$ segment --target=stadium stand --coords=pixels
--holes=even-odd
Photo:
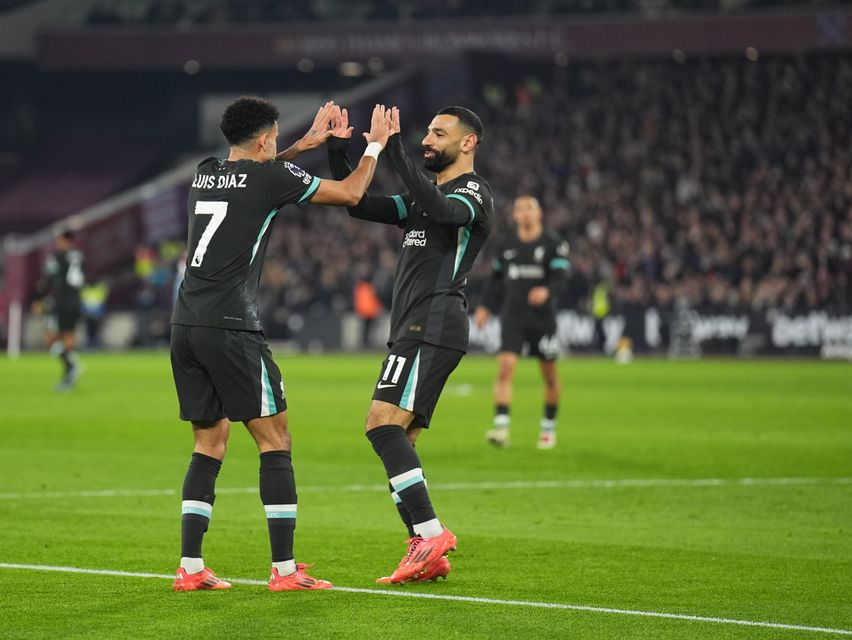
[[[651,307],[670,312],[678,302],[710,314],[852,313],[852,62],[840,51],[787,54],[754,49],[716,54],[675,51],[667,56],[576,58],[561,53],[531,57],[468,52],[456,59],[461,70],[451,92],[433,77],[411,93],[415,107],[403,111],[407,143],[414,154],[435,100],[463,101],[481,113],[488,133],[476,167],[493,185],[499,217],[494,238],[507,231],[510,201],[519,193],[534,193],[543,203],[547,224],[571,242],[571,274],[558,297],[561,308],[589,314],[594,287],[605,285],[613,313]],[[114,76],[119,89],[106,101],[98,88],[108,71],[56,71],[30,96],[26,70],[11,68],[11,101],[0,110],[11,125],[0,131],[0,160],[7,163],[6,181],[0,189],[0,231],[28,231],[82,209],[180,159],[206,152],[197,133],[199,104],[206,96],[248,91],[271,93],[281,86],[306,93],[350,88],[365,79],[345,79],[334,64],[320,60],[310,74],[291,66],[275,73],[247,68],[235,73],[215,66],[188,80],[185,70],[126,70]],[[287,337],[315,320],[352,311],[355,286],[366,279],[387,308],[400,231],[350,220],[342,211],[315,208],[291,213],[274,227],[264,283],[265,322],[272,337]],[[340,16],[341,2],[285,4],[317,15],[274,17],[285,3],[123,1],[91,3],[102,15],[89,18],[92,33],[109,24],[157,25],[305,20],[318,22]],[[167,239],[169,251],[156,259],[155,277],[134,277],[133,247],[111,246],[110,257],[97,256],[111,286],[110,307],[159,312],[158,325],[165,326],[178,256],[171,241],[182,241],[182,231],[166,237],[158,231],[146,250]],[[449,16],[472,10],[469,2],[365,2],[346,3],[346,17],[373,21],[383,11],[391,20],[433,9]],[[48,146],[44,131],[60,131],[48,144],[64,150],[83,146],[60,132],[89,126],[113,112],[96,147],[105,151],[98,162],[30,151]],[[699,2],[655,2],[658,8],[717,11],[747,8],[821,6],[810,2]],[[178,210],[183,193],[172,185],[160,204],[142,196],[143,227],[152,214],[167,216]],[[525,14],[582,12],[589,7],[581,2],[530,2]],[[473,273],[467,292],[475,305],[488,276],[493,240]],[[381,166],[373,187],[374,192],[396,193],[400,184]],[[613,0],[607,11],[645,11],[653,3]],[[66,95],[76,88],[80,104],[52,103],[38,92]],[[328,176],[322,153],[305,160],[307,170]],[[36,112],[48,128],[26,126],[20,113]],[[164,90],[152,95],[147,90],[153,80]],[[27,257],[29,273],[38,263],[33,253]],[[119,249],[128,255],[123,265],[116,264]],[[397,61],[371,76],[387,75]],[[138,220],[138,210],[127,209],[123,214]],[[149,138],[160,143],[153,150],[143,142]]]
[[[709,59],[682,64],[671,61],[592,63],[560,67],[520,67],[508,78],[506,65],[499,66],[503,81],[482,84],[478,107],[484,116],[488,139],[477,159],[477,170],[493,184],[500,218],[495,234],[507,231],[510,200],[523,191],[535,194],[542,200],[547,223],[571,242],[573,272],[559,300],[564,308],[589,309],[591,288],[601,280],[610,281],[614,306],[655,304],[669,309],[676,298],[686,298],[692,306],[724,312],[778,308],[792,313],[819,309],[847,313],[852,303],[852,63],[842,56],[776,57],[755,63],[742,59]],[[312,309],[318,314],[348,308],[354,279],[369,272],[379,292],[386,292],[399,235],[393,229],[375,231],[330,211],[313,213],[302,227],[282,224],[275,228],[271,266],[266,273],[268,309]],[[471,286],[474,298],[488,274],[490,260],[482,259]],[[336,247],[331,257],[326,250],[329,241]]]

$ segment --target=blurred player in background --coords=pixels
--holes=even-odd
[[[383,362],[366,423],[366,434],[385,468],[393,499],[408,530],[408,551],[392,575],[378,582],[404,583],[446,577],[451,567],[444,555],[456,546],[456,537],[438,520],[430,500],[420,460],[414,446],[419,434],[429,423],[443,387],[467,349],[469,328],[464,290],[470,270],[491,229],[493,204],[490,185],[474,171],[474,156],[483,139],[483,127],[478,115],[463,107],[447,107],[434,117],[422,142],[425,168],[436,173],[436,183],[425,176],[408,157],[402,145],[398,109],[391,109],[391,134],[386,153],[407,189],[405,194],[389,196],[366,195],[347,211],[354,217],[401,227],[405,232],[395,274],[388,355]],[[351,171],[345,154],[351,132],[345,109],[333,117],[333,136],[328,145],[333,176],[340,179]]]
[[[378,155],[390,134],[384,106],[375,106],[367,149],[357,168],[343,181],[320,180],[287,161],[303,151],[321,145],[331,134],[329,127],[333,104],[328,103],[320,109],[309,132],[291,148],[277,155],[278,110],[270,101],[244,96],[226,107],[220,126],[230,146],[228,159],[210,158],[200,163],[189,193],[187,263],[172,319],[171,359],[182,419],[191,422],[196,446],[183,484],[181,560],[173,586],[175,591],[230,588],[230,584],[217,578],[202,560],[202,540],[210,522],[215,495],[215,484],[228,442],[231,421],[242,421],[256,442],[260,453],[259,493],[266,513],[272,556],[270,591],[329,589],[332,583],[308,576],[305,565],[295,563],[293,547],[297,500],[282,376],[268,349],[259,318],[257,291],[271,227],[280,209],[289,204],[355,205],[361,199],[373,175]]]
[[[54,243],[54,251],[48,256],[43,269],[43,276],[37,286],[38,298],[34,304],[34,311],[44,315],[47,340],[51,353],[59,357],[63,365],[63,374],[61,380],[55,387],[57,391],[66,392],[73,388],[81,372],[82,367],[75,353],[76,343],[76,329],[82,315],[81,290],[85,282],[83,267],[83,254],[74,248],[73,237],[71,231],[64,231],[57,236]]]
[[[556,306],[553,293],[568,268],[568,244],[543,227],[541,208],[536,198],[525,194],[515,200],[513,210],[516,232],[502,243],[493,263],[492,276],[485,294],[484,304],[477,307],[474,320],[478,327],[483,327],[491,316],[499,312],[501,323],[501,345],[498,357],[498,372],[494,387],[495,414],[493,428],[486,433],[487,441],[498,447],[506,447],[509,443],[510,408],[513,395],[513,378],[519,357],[527,347],[530,355],[538,357],[545,386],[545,404],[537,446],[541,449],[552,449],[556,444],[556,419],[561,390],[556,363],[561,348],[556,333]]]

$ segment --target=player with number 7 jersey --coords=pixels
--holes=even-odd
[[[182,487],[181,560],[173,587],[175,591],[228,588],[232,585],[218,578],[202,561],[201,546],[212,515],[216,481],[226,449],[231,421],[244,421],[260,452],[260,494],[266,513],[272,556],[270,591],[330,589],[331,583],[310,577],[305,571],[309,565],[295,562],[293,547],[297,504],[283,380],[262,332],[257,295],[261,270],[271,228],[283,207],[292,204],[302,206],[312,203],[350,207],[360,201],[374,173],[377,157],[387,142],[389,126],[384,105],[375,105],[370,132],[364,134],[369,144],[356,170],[343,181],[321,180],[289,162],[303,151],[319,146],[332,134],[329,127],[335,106],[330,102],[320,109],[308,133],[281,154],[277,154],[278,109],[267,99],[244,97],[227,106],[220,125],[230,147],[227,159],[209,158],[200,163],[189,192],[187,265],[172,318],[171,360],[182,420],[191,421],[196,446]]]

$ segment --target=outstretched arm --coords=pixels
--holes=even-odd
[[[388,140],[387,154],[412,197],[423,209],[427,210],[431,219],[439,224],[445,224],[455,226],[464,226],[473,221],[477,212],[469,199],[456,194],[444,195],[413,163],[404,150],[400,134],[399,113],[397,107],[392,107],[390,121],[391,135]]]

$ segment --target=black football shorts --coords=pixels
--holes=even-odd
[[[503,321],[501,329],[501,344],[500,351],[514,353],[520,355],[528,354],[544,361],[553,361],[559,357],[561,349],[555,326],[546,326],[526,325]]]
[[[378,381],[372,398],[392,404],[416,414],[411,426],[428,428],[433,413],[442,390],[450,375],[458,365],[465,353],[460,351],[411,340],[400,340],[394,343],[383,363]]]
[[[49,330],[61,332],[65,332],[74,331],[81,318],[81,313],[78,311],[69,311],[63,310],[53,314],[51,319],[47,323]]]
[[[233,421],[243,421],[277,414],[287,408],[281,374],[261,332],[231,330],[220,328],[172,325],[171,342],[171,363],[180,406],[180,419],[191,421],[214,421],[226,417]]]

